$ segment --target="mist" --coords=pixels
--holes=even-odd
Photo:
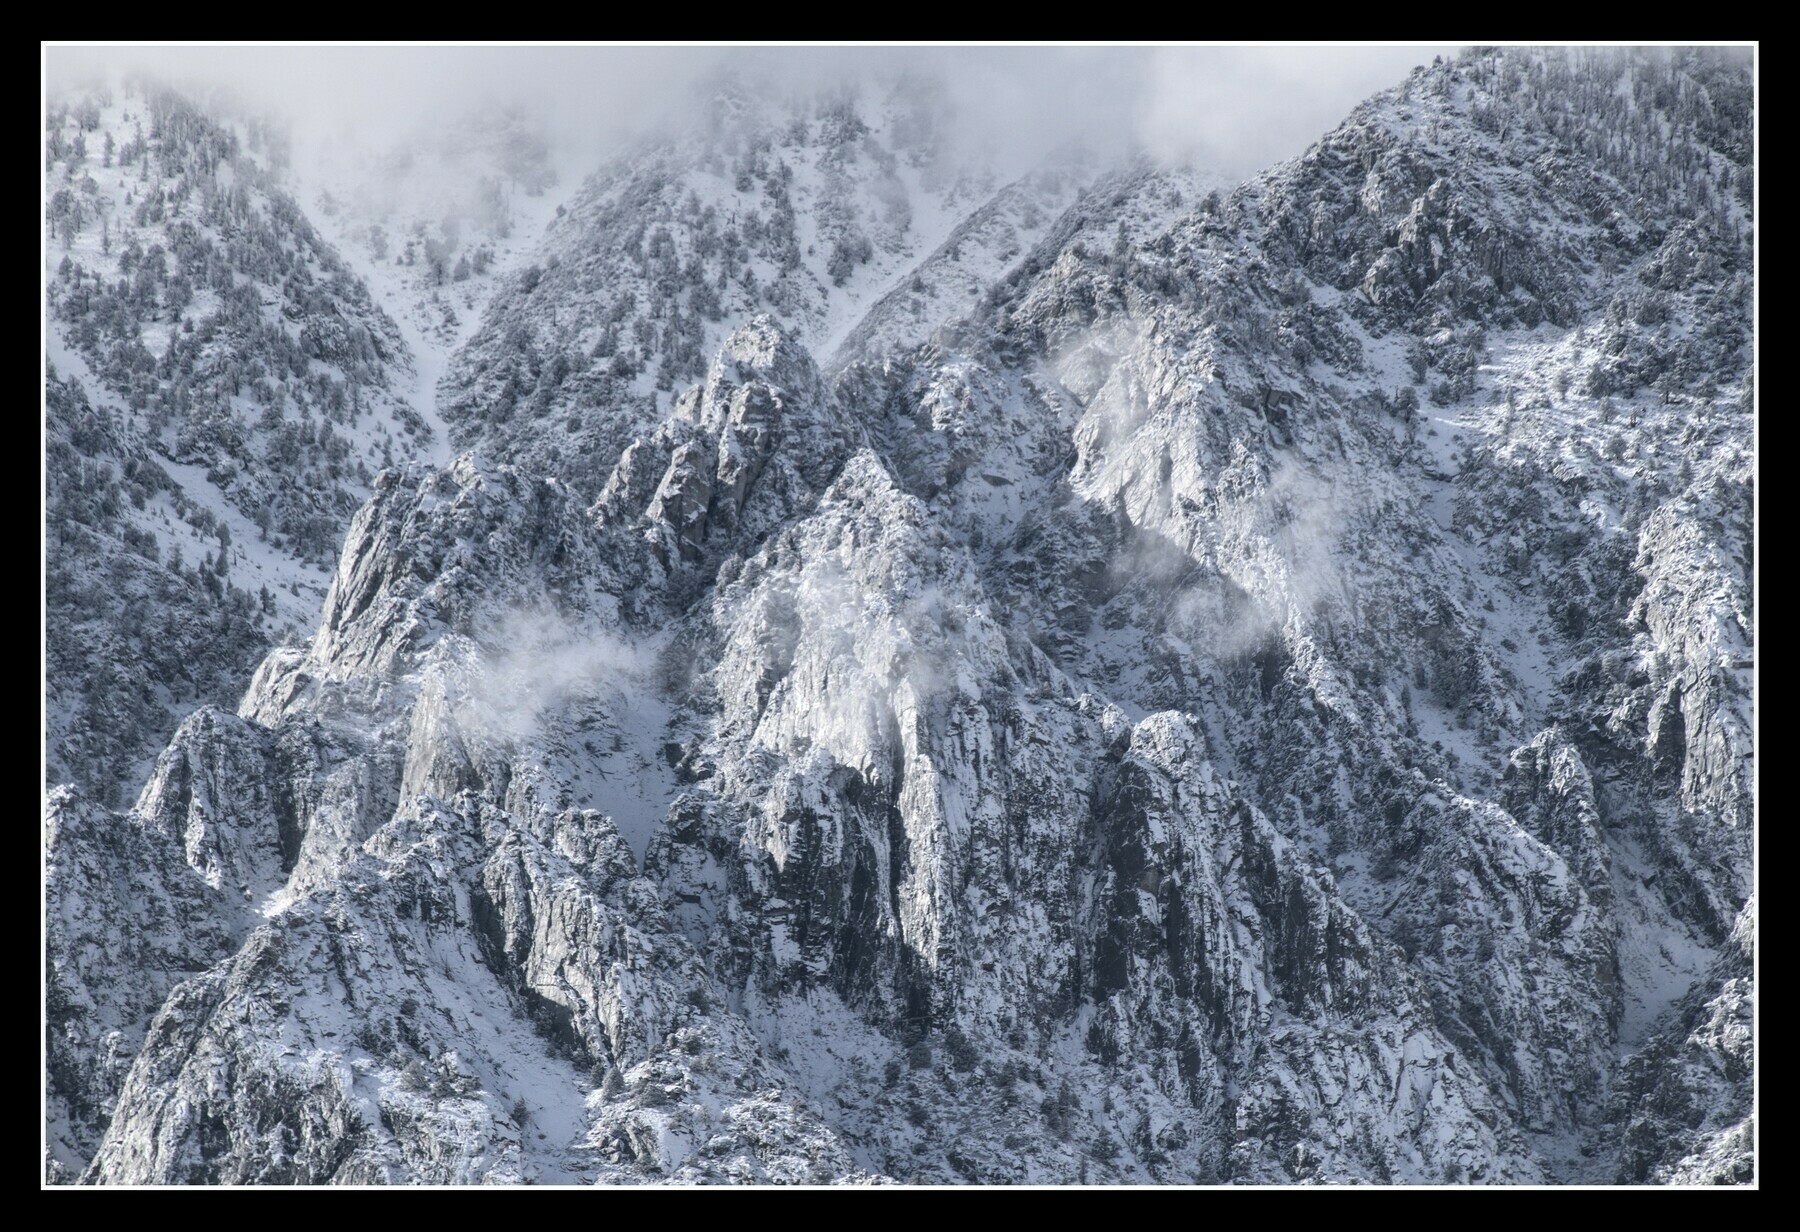
[[[1149,55],[1149,78],[1137,119],[1139,140],[1153,157],[1243,176],[1304,151],[1312,142],[1338,124],[1362,99],[1405,80],[1413,67],[1456,54],[1455,46],[1280,46],[1159,49]]]
[[[566,183],[576,183],[622,144],[677,126],[708,93],[701,86],[728,74],[757,89],[809,93],[861,82],[916,77],[936,82],[948,107],[947,132],[962,152],[1019,172],[1056,149],[1074,146],[1109,154],[1134,152],[1241,176],[1300,153],[1373,91],[1401,82],[1412,67],[1455,49],[1447,46],[965,47],[627,47],[605,45],[517,47],[220,47],[46,46],[44,76],[50,94],[137,71],[201,93],[216,92],[289,125],[299,159],[321,144],[349,142],[375,150],[418,137],[490,103],[515,108],[543,127]]]

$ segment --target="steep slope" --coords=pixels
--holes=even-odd
[[[1372,99],[1304,155],[1228,193],[1150,169],[1102,178],[957,322],[914,332],[931,312],[886,295],[839,347],[829,292],[726,331],[685,390],[545,394],[578,424],[518,420],[518,400],[468,378],[454,429],[559,478],[474,459],[386,474],[353,524],[314,640],[268,656],[238,711],[191,718],[129,812],[57,796],[50,838],[53,1155],[89,1181],[657,1181],[1742,1182],[1753,1178],[1754,899],[1750,64],[1732,53],[1474,51]],[[545,271],[491,318],[551,338],[613,301]],[[1006,195],[967,223],[994,252],[1019,234]],[[960,298],[976,284],[941,244],[925,284]],[[144,922],[130,937],[93,925],[113,897]],[[569,217],[609,215],[602,180]],[[464,376],[493,354],[478,334]]]
[[[1747,904],[1716,966],[1685,996],[1672,1022],[1628,1061],[1621,1076],[1617,1097],[1624,1110],[1615,1113],[1623,1138],[1612,1180],[1622,1183],[1735,1184],[1754,1179],[1754,900]]]
[[[228,120],[165,87],[134,82],[116,95],[107,88],[53,103],[46,117],[47,485],[48,781],[74,780],[108,804],[140,780],[152,754],[196,701],[230,702],[273,639],[313,623],[343,529],[379,467],[427,451],[430,430],[399,394],[410,359],[396,327],[278,185],[285,154],[279,136],[258,122]]]
[[[340,142],[315,143],[292,175],[296,193],[308,207],[315,225],[393,317],[413,360],[407,400],[433,428],[433,460],[445,464],[452,458],[448,433],[438,409],[439,386],[452,356],[477,331],[492,292],[520,273],[534,258],[546,227],[560,212],[558,175],[541,122],[515,109],[488,103],[449,119],[435,118],[430,128],[373,148],[353,132]]]
[[[1004,598],[1065,669],[1127,706],[1193,708],[1216,739],[1210,750],[1339,881],[1432,982],[1439,1025],[1487,1073],[1527,1128],[1549,1135],[1591,1132],[1621,1024],[1631,1047],[1722,942],[1748,892],[1749,440],[1748,272],[1744,66],[1723,57],[1567,57],[1477,54],[1372,102],[1306,156],[1154,236],[1103,256],[1079,241],[1033,258],[967,335],[973,352],[928,363],[890,398],[893,450],[923,464],[911,481],[988,552],[987,576],[1019,579]],[[1577,156],[1571,114],[1616,127],[1615,159]],[[1033,456],[1067,476],[1035,503],[1018,492]],[[1422,415],[1411,385],[1436,369],[1442,415]],[[1628,439],[1644,442],[1632,468],[1610,464]],[[906,438],[925,428],[943,444],[921,451]]]
[[[674,136],[635,148],[597,171],[552,222],[534,263],[503,283],[474,336],[456,355],[446,375],[442,398],[456,447],[565,478],[585,493],[595,493],[628,442],[657,425],[675,393],[700,376],[724,337],[759,311],[770,313],[816,354],[829,357],[873,304],[887,296],[882,335],[894,344],[910,344],[974,306],[979,294],[1047,229],[1080,185],[1078,170],[1045,170],[998,190],[990,174],[957,166],[935,136],[944,102],[917,80],[828,97],[781,101],[758,95],[729,80],[717,83],[698,121]]]
[[[216,911],[235,915],[242,950],[176,988],[149,1022],[88,1175],[98,1181],[590,1180],[608,1159],[657,1164],[701,1101],[711,1136],[704,1166],[720,1175],[796,1179],[854,1171],[814,1113],[785,1094],[741,1027],[705,1016],[723,997],[665,919],[659,891],[636,877],[636,860],[607,816],[569,805],[558,739],[600,733],[638,687],[596,661],[591,679],[600,692],[514,678],[505,666],[527,612],[551,626],[565,597],[568,641],[591,647],[609,638],[606,605],[590,571],[598,565],[564,488],[461,464],[430,477],[390,475],[354,524],[321,631],[308,652],[280,652],[265,665],[238,718],[206,710],[188,723],[135,810],[112,826],[61,824],[53,831],[51,896],[60,919],[111,863],[119,835],[173,836],[159,864],[125,853],[133,874],[175,900],[215,893]],[[89,1029],[95,1003],[139,1010],[155,1001],[128,940],[108,931],[51,954],[66,1035]]]
[[[149,1023],[88,1176],[99,1181],[585,1177],[851,1177],[870,1167],[927,1177],[1070,1178],[1086,1165],[1107,1176],[1434,1178],[1453,1166],[1494,1180],[1538,1175],[1478,1080],[1465,1076],[1423,1013],[1423,988],[1249,804],[1210,772],[1188,719],[1165,713],[1138,725],[1072,691],[1046,659],[987,621],[968,559],[845,427],[822,455],[816,430],[778,433],[745,493],[786,522],[647,671],[654,636],[605,615],[623,552],[595,551],[561,488],[464,464],[412,483],[389,481],[356,522],[314,646],[270,659],[236,719],[197,715],[122,829],[186,836],[151,874],[171,899],[196,882],[268,914],[234,957],[177,986]],[[640,692],[659,692],[711,736],[687,743],[678,717],[664,761],[686,782],[644,867],[603,813],[574,808],[586,759],[565,738],[644,716]],[[807,388],[832,404],[767,323],[733,340],[698,400],[697,426],[736,441],[747,423],[705,409],[766,407]],[[513,681],[522,629],[547,625],[599,662],[587,677],[564,658],[556,681]],[[86,967],[54,960],[66,1004],[84,1006],[142,982],[83,951]],[[973,1071],[1049,1108],[1029,1134],[970,1093]],[[52,840],[58,867],[104,863],[99,826],[62,826]],[[664,482],[635,526],[652,559],[669,541]],[[810,1011],[841,1023],[823,1054],[782,1041]],[[522,1023],[536,1023],[558,1065],[515,1061]],[[935,1131],[893,1130],[927,1102],[947,1112]],[[591,802],[609,814],[627,786],[601,776]],[[1147,1014],[1095,1014],[1096,989],[1120,1012],[1132,988]],[[195,760],[238,777],[197,789]],[[679,594],[680,553],[650,591]],[[1240,1126],[1225,1146],[1212,1122],[1224,1110]],[[544,1128],[540,1146],[517,1133],[527,1112]],[[270,763],[272,749],[300,742],[308,755]],[[1304,1023],[1320,1012],[1343,1023],[1321,1035]],[[805,475],[841,472],[822,493]],[[1334,1113],[1345,1088],[1368,1094]]]

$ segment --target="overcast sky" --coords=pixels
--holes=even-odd
[[[742,74],[805,89],[906,68],[937,73],[947,80],[966,142],[990,147],[1010,162],[1027,162],[1060,142],[1083,141],[1109,149],[1138,145],[1154,154],[1243,175],[1300,152],[1371,93],[1402,80],[1412,67],[1455,49],[1447,46],[1283,46],[1244,47],[860,47],[852,48],[642,47],[50,47],[45,49],[46,78],[53,89],[99,72],[146,69],[181,83],[215,83],[291,120],[298,143],[354,136],[374,147],[413,133],[484,98],[520,105],[543,117],[570,171],[583,171],[618,143],[679,115],[697,80],[728,63]]]

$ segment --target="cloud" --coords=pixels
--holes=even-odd
[[[645,688],[654,656],[611,630],[570,620],[553,612],[523,609],[504,612],[485,632],[481,642],[492,649],[480,657],[474,678],[460,704],[457,716],[466,729],[511,742],[527,740],[539,734],[541,721],[571,704],[599,697],[615,697]]]
[[[1286,630],[1305,624],[1318,605],[1342,606],[1348,596],[1348,584],[1339,566],[1344,531],[1367,506],[1367,496],[1346,475],[1317,472],[1299,462],[1278,466],[1245,502],[1223,515],[1225,568],[1219,576],[1207,576],[1175,593],[1170,610],[1171,627],[1193,643],[1206,646],[1222,658],[1256,651]]]
[[[1451,46],[1361,47],[1327,46],[1160,48],[1150,58],[1148,85],[1139,122],[1139,135],[1153,157],[1243,175],[1298,154],[1337,124],[1364,98],[1403,81],[1413,67],[1456,52]]]
[[[964,153],[999,159],[1004,170],[1018,170],[1059,145],[1081,144],[1105,153],[1134,149],[1232,174],[1245,174],[1301,151],[1371,92],[1402,81],[1409,69],[1449,47],[640,47],[559,45],[526,47],[46,47],[46,79],[53,90],[99,75],[142,70],[189,87],[220,88],[292,122],[297,143],[357,141],[375,148],[414,136],[489,101],[522,109],[542,122],[576,182],[612,148],[682,118],[695,101],[697,85],[725,67],[756,84],[803,92],[905,74],[937,79],[952,110],[951,134]]]
[[[720,53],[706,50],[581,47],[363,47],[47,47],[46,76],[50,87],[77,86],[99,75],[141,72],[189,90],[222,89],[252,108],[272,113],[292,125],[297,143],[349,140],[376,149],[417,136],[489,103],[518,108],[540,119],[565,148],[586,158],[676,115],[698,79],[716,66]]]

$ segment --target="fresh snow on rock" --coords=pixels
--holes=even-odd
[[[1199,172],[1065,160],[1006,184],[947,158],[940,99],[914,80],[796,102],[713,81],[692,127],[626,151],[564,198],[513,116],[480,113],[397,171],[327,167],[290,199],[200,117],[159,128],[207,201],[243,180],[277,235],[297,339],[327,313],[385,341],[378,365],[354,343],[234,402],[252,435],[186,426],[211,371],[144,368],[129,341],[175,330],[166,287],[108,297],[53,269],[47,396],[53,596],[112,657],[77,670],[77,645],[49,657],[55,787],[45,797],[48,1178],[63,1183],[1743,1184],[1755,1181],[1753,87],[1750,57],[1727,51],[1471,50],[1370,99],[1302,155],[1235,186]],[[166,561],[204,521],[236,585],[290,586],[268,615],[306,629],[192,680],[163,665],[153,714],[120,705],[122,632],[149,614],[181,630],[231,594]],[[252,495],[295,491],[258,449],[293,440],[305,476],[341,429],[355,450],[408,441],[339,513],[328,553],[266,543]],[[320,435],[320,373],[354,373],[366,410]],[[99,615],[60,560],[95,562],[132,584]],[[118,346],[84,332],[83,293],[142,316]],[[54,132],[128,132],[123,105],[72,102]],[[52,208],[52,250],[99,261],[69,199]],[[337,270],[325,299],[291,290],[299,268]],[[47,186],[80,180],[65,147]]]

